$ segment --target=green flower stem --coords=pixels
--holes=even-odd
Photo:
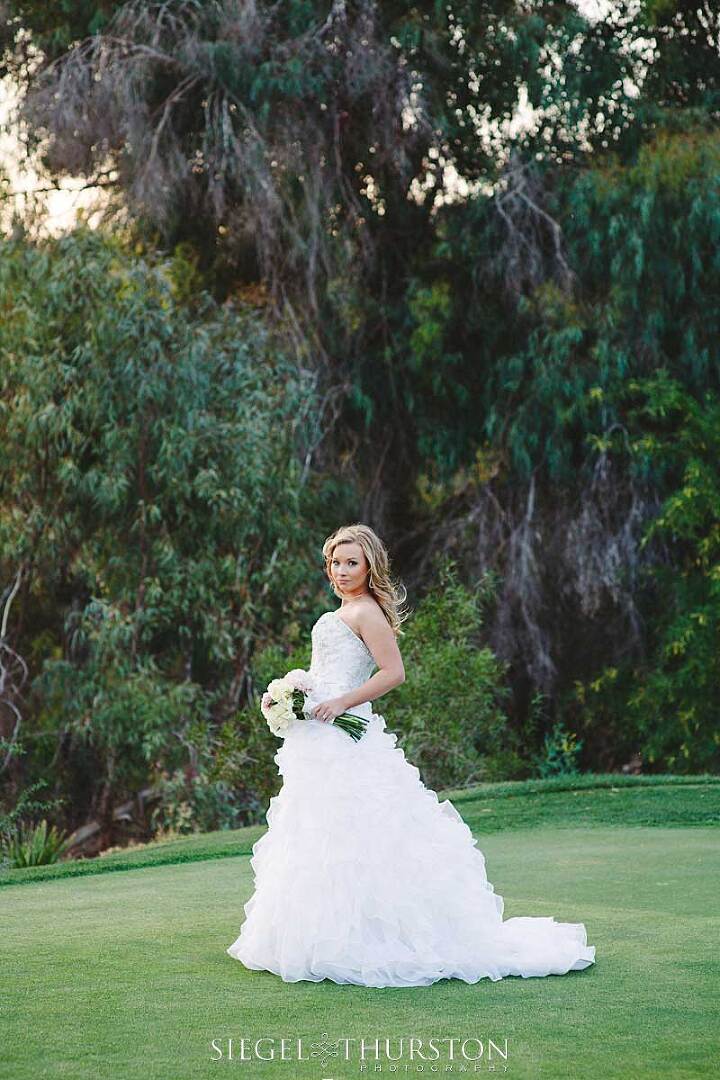
[[[336,717],[333,723],[345,731],[356,741],[360,739],[364,733],[367,727],[367,721],[349,713],[344,713]]]

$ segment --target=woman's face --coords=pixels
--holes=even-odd
[[[369,568],[366,558],[361,546],[356,542],[345,541],[336,545],[330,563],[330,572],[333,580],[338,590],[345,599],[367,591],[367,575]]]

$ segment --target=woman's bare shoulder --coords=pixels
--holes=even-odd
[[[389,625],[382,607],[378,601],[370,596],[365,598],[355,606],[355,615],[360,629],[371,629],[374,627],[386,627]]]

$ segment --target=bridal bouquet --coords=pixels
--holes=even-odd
[[[261,700],[261,711],[267,722],[270,729],[276,736],[283,737],[296,720],[302,721],[306,719],[304,711],[305,696],[314,689],[308,673],[302,669],[294,669],[280,679],[275,679],[270,682]],[[335,718],[332,722],[346,732],[356,741],[363,736],[368,722],[355,715],[346,712]]]

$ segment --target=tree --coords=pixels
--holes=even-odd
[[[122,242],[86,230],[36,246],[6,241],[0,263],[1,328],[0,433],[5,450],[0,465],[0,601],[4,609],[11,589],[17,592],[2,639],[28,665],[32,694],[24,696],[27,783],[50,768],[64,793],[72,793],[72,816],[97,813],[109,839],[114,795],[144,785],[148,775],[181,763],[192,770],[199,749],[253,694],[249,659],[261,644],[312,602],[321,584],[305,522],[315,520],[306,464],[320,411],[312,379],[286,358],[253,310],[228,305],[222,308],[196,286],[192,266],[178,253],[173,260],[126,253]]]

